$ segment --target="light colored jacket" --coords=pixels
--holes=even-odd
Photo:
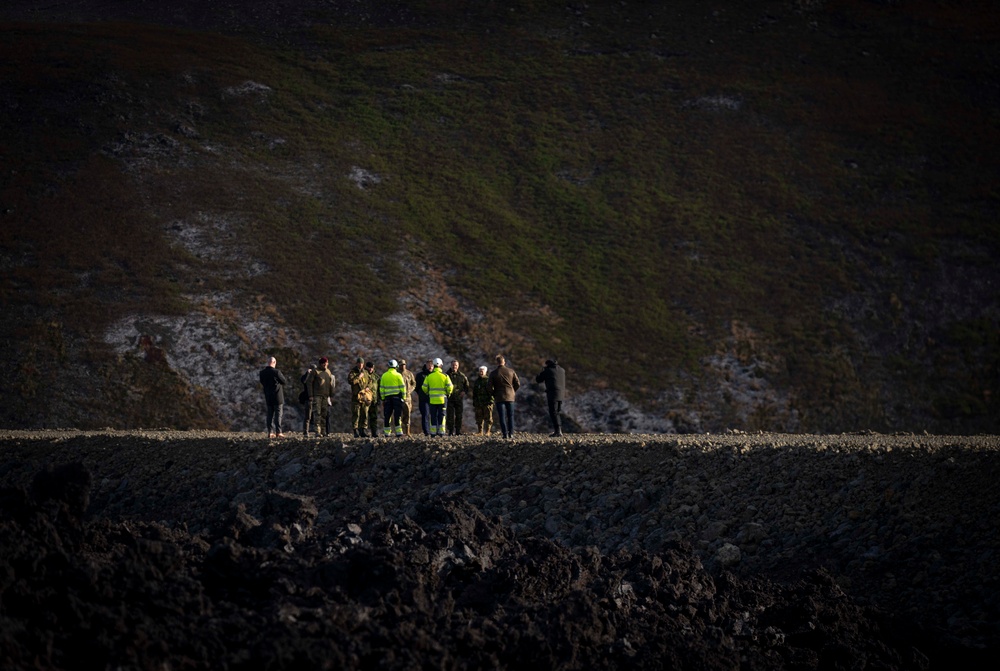
[[[406,391],[406,385],[402,375],[394,368],[389,368],[381,375],[379,383],[379,396],[381,400],[391,397],[397,396],[402,398]]]
[[[425,379],[422,386],[424,393],[428,395],[430,404],[435,405],[442,405],[446,403],[446,400],[453,390],[454,386],[450,378],[442,372],[441,367],[436,367]]]

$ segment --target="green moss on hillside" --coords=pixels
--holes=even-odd
[[[529,337],[514,358],[557,353],[564,362],[640,400],[698,372],[704,358],[732,340],[732,324],[745,323],[768,344],[769,378],[801,401],[806,427],[827,428],[892,424],[868,379],[872,370],[884,385],[903,374],[859,344],[857,316],[833,308],[856,293],[915,292],[905,274],[934,265],[947,244],[996,250],[997,127],[995,113],[974,83],[987,73],[976,40],[917,22],[903,35],[891,16],[785,14],[772,21],[749,13],[674,17],[652,9],[646,18],[608,9],[586,25],[538,3],[518,3],[525,20],[506,19],[487,31],[317,28],[310,51],[259,47],[237,39],[133,25],[4,26],[0,59],[5,133],[0,198],[5,214],[0,243],[10,273],[2,286],[2,301],[61,315],[69,330],[88,334],[134,306],[166,313],[184,309],[185,296],[238,289],[275,305],[288,324],[318,334],[341,322],[378,330],[418,271],[413,254],[453,272],[448,284],[466,300],[505,316],[544,306],[559,319],[511,325]],[[235,250],[235,257],[178,244],[179,231],[190,221],[212,222],[213,242]],[[946,416],[988,416],[997,402],[960,399],[932,403]],[[953,345],[962,352],[996,326],[995,313]],[[996,380],[959,394],[995,392]],[[263,260],[263,272],[247,272],[247,259]]]

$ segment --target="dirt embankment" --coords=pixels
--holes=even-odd
[[[742,668],[937,668],[959,656],[972,667],[992,658],[1000,642],[998,439],[994,437],[838,436],[578,436],[560,440],[531,436],[509,441],[471,437],[376,441],[343,438],[271,441],[246,433],[97,432],[3,433],[0,441],[0,664],[5,668],[165,668],[370,668]]]

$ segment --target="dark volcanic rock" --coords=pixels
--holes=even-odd
[[[316,508],[310,498],[268,491],[259,502],[259,521],[241,504],[213,538],[156,523],[81,519],[80,504],[88,498],[91,475],[78,464],[39,475],[30,491],[14,488],[0,492],[0,664],[7,669],[38,668],[308,668],[809,669],[924,669],[955,654],[909,623],[853,602],[822,569],[786,585],[722,573],[713,578],[687,543],[667,543],[657,552],[621,550],[609,555],[590,547],[571,549],[534,535],[515,535],[508,525],[462,500],[445,497],[411,506],[409,514],[394,520],[373,509],[332,532],[312,529]]]

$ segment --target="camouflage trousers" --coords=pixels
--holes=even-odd
[[[400,424],[405,434],[409,435],[410,420],[412,408],[412,403],[409,401],[404,401],[402,408],[400,419]]]
[[[485,435],[489,434],[493,424],[493,416],[494,404],[484,405],[475,405],[474,407],[477,432]]]
[[[351,427],[353,430],[366,429],[368,425],[368,405],[359,403],[355,401],[351,405]]]
[[[328,397],[324,396],[322,397],[313,397],[312,414],[312,418],[315,423],[317,435],[323,435],[328,431],[326,430],[330,408]]]

